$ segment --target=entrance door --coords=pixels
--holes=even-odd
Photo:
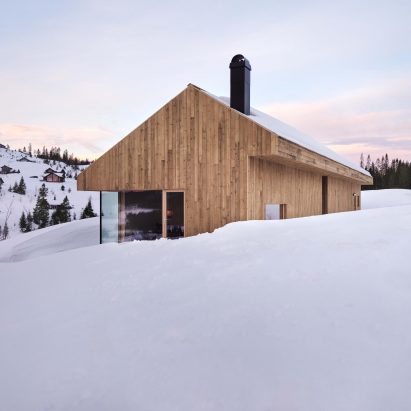
[[[165,191],[163,199],[163,236],[167,238],[174,239],[184,237],[184,192],[172,191]]]

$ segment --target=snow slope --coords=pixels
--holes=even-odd
[[[384,190],[372,190],[362,191],[361,196],[361,205],[362,209],[378,208],[385,207],[393,207],[401,205],[411,205],[411,190],[403,189],[386,189]]]
[[[95,245],[99,244],[99,218],[90,218],[82,220],[74,221],[69,223],[61,224],[34,231],[0,242],[0,262],[9,262],[26,260],[63,251]]]
[[[254,221],[231,224],[213,233],[175,241],[163,240],[87,247],[16,263],[0,263],[0,410],[108,410],[176,411],[195,410],[307,410],[403,411],[411,409],[411,271],[409,257],[409,234],[411,230],[411,205],[280,221]]]
[[[73,167],[69,166],[61,162],[46,164],[42,160],[35,157],[30,158],[34,163],[16,161],[25,155],[16,150],[0,148],[0,167],[6,165],[21,172],[6,175],[0,174],[0,176],[4,181],[0,194],[0,226],[3,227],[6,219],[7,212],[10,208],[11,213],[8,220],[8,224],[10,232],[9,237],[11,238],[22,235],[19,228],[19,220],[23,211],[26,213],[33,210],[36,203],[38,190],[44,182],[49,191],[48,194],[48,200],[50,204],[61,204],[66,194],[72,207],[71,213],[72,219],[75,213],[78,219],[82,210],[86,205],[90,195],[92,199],[92,204],[95,212],[99,212],[99,192],[93,192],[77,191],[77,181],[73,178],[66,178],[65,183],[50,183],[41,181],[45,170],[50,167],[57,171],[65,168],[66,172],[74,175],[76,171]],[[26,195],[22,195],[14,193],[8,191],[9,186],[13,186],[16,181],[18,184],[22,175],[27,187]],[[64,192],[61,189],[63,184],[65,188]],[[84,165],[79,167],[83,169]]]

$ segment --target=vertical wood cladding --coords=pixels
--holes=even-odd
[[[274,202],[287,204],[287,217],[294,217],[321,214],[321,168],[327,167],[328,171],[336,170],[350,176],[358,174],[357,178],[363,178],[359,173],[333,162],[302,148],[298,158],[292,158],[293,154],[287,154],[287,150],[294,150],[292,144],[282,144],[280,153],[278,136],[255,123],[246,116],[226,106],[197,87],[189,85],[186,89],[163,107],[81,173],[77,181],[79,190],[116,191],[143,190],[177,190],[185,192],[185,212],[186,236],[213,230],[230,222],[263,217],[263,202]],[[263,156],[273,158],[281,156],[290,164],[281,165],[272,160],[260,160]],[[347,200],[335,202],[335,210],[348,206]],[[312,164],[304,170],[296,168],[298,161]],[[335,197],[338,188],[347,189],[347,185],[335,183]],[[317,157],[317,162],[313,163],[312,157]],[[309,171],[316,168],[316,172]]]
[[[321,214],[322,210],[322,176],[318,173],[307,172],[306,170],[297,169],[281,164],[252,157],[249,160],[249,174],[248,191],[249,189],[248,216],[249,219],[264,219],[265,204],[286,204],[287,218],[301,217],[305,216]]]
[[[329,177],[328,194],[328,212],[331,213],[346,211],[355,211],[355,202],[354,194],[361,194],[361,185],[356,182],[335,178],[333,177]]]

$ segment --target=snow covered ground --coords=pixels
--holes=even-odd
[[[61,224],[34,231],[0,242],[0,262],[12,262],[26,260],[41,256],[83,247],[99,244],[99,218],[90,218],[88,219],[73,221],[69,223]]]
[[[385,207],[392,207],[402,205],[411,205],[411,190],[401,189],[388,189],[384,190],[371,190],[363,191],[361,199],[362,209],[378,208]]]
[[[77,219],[80,217],[82,209],[85,207],[90,196],[92,199],[92,204],[95,212],[99,212],[99,192],[91,192],[77,191],[77,181],[73,178],[66,178],[65,183],[50,183],[42,181],[42,176],[45,170],[50,167],[57,171],[61,171],[64,167],[66,172],[74,177],[76,170],[72,167],[60,162],[45,164],[42,160],[35,157],[29,157],[33,162],[21,162],[17,160],[25,156],[16,150],[0,148],[0,167],[6,165],[15,170],[20,170],[20,173],[5,174],[0,174],[0,178],[3,178],[4,183],[0,192],[0,226],[3,227],[9,209],[11,214],[8,218],[9,236],[11,238],[22,235],[19,228],[19,222],[22,212],[32,212],[37,200],[36,196],[39,189],[44,182],[48,190],[48,202],[51,204],[61,204],[66,194],[72,207],[71,216],[73,219],[75,213]],[[28,190],[25,195],[9,192],[8,188],[13,186],[16,181],[18,184],[22,175]],[[64,185],[64,191],[60,190]]]
[[[175,241],[164,240],[93,246],[43,256],[25,261],[0,264],[0,410],[11,410],[285,410],[382,410],[411,410],[411,265],[409,259],[411,205],[282,221],[254,221],[231,224],[213,233]]]

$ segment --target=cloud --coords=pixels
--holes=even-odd
[[[58,146],[63,149],[67,148],[69,152],[73,152],[76,156],[94,158],[103,152],[118,139],[115,133],[111,130],[100,128],[72,128],[52,127],[45,125],[41,125],[6,123],[0,123],[0,141],[4,144],[8,144],[14,148],[21,148],[31,143],[34,149],[45,147]]]
[[[271,104],[261,108],[276,117],[286,121],[316,138],[342,154],[349,156],[353,160],[358,160],[361,152],[379,155],[387,153],[391,156],[399,156],[411,161],[411,80],[402,76],[396,79],[383,81],[360,88],[348,90],[338,95],[321,100],[300,102],[290,102]]]

